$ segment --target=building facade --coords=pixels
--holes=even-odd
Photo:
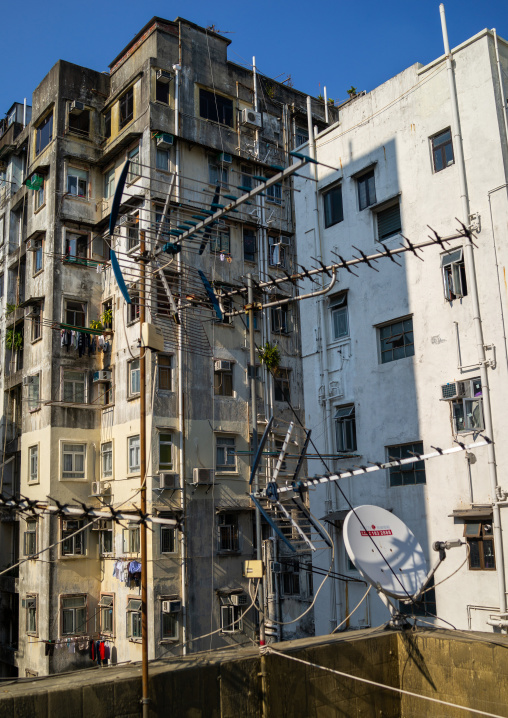
[[[147,267],[146,298],[140,282],[141,241],[150,253],[172,243],[188,222],[228,194],[238,196],[289,163],[289,151],[307,139],[305,99],[302,93],[227,61],[228,39],[179,18],[173,22],[154,17],[114,60],[107,74],[59,61],[34,91],[31,117],[26,115],[15,137],[8,127],[0,139],[5,185],[13,188],[0,209],[2,233],[2,340],[4,405],[2,431],[4,491],[34,499],[134,509],[140,505],[140,305],[164,336],[164,352],[147,352],[147,510],[179,521],[178,529],[159,527],[148,533],[148,597],[149,657],[156,657],[251,641],[257,634],[257,613],[249,608],[254,584],[243,576],[243,560],[255,557],[253,507],[248,495],[250,428],[247,325],[243,315],[218,319],[207,302],[198,270],[203,271],[219,296],[223,289],[242,285],[248,272],[257,280],[296,268],[293,185],[278,185],[175,254],[163,253]],[[2,576],[3,627],[10,604],[10,622],[1,641],[10,653],[1,670],[41,675],[90,665],[90,642],[103,641],[110,661],[141,660],[139,525],[78,521],[41,514],[0,523],[12,539],[2,544],[2,565],[9,566],[20,553],[19,578]],[[294,413],[303,420],[300,325],[295,311],[277,308],[256,317],[256,344],[278,344],[283,361],[275,380],[258,366],[258,428],[261,433],[270,415],[275,417],[267,458],[262,464],[261,483],[268,477],[293,415],[285,400],[290,396]],[[311,602],[310,557],[305,554],[266,582],[268,633],[279,638],[313,634],[313,613],[281,629],[279,623],[294,620]],[[127,158],[131,162],[114,237],[107,230],[116,183]],[[117,252],[132,301],[127,305],[110,271],[110,248]],[[264,526],[263,549],[271,564],[283,551]],[[313,123],[325,128],[324,104],[313,100]],[[242,308],[242,301],[222,299],[224,312]],[[289,282],[279,290],[283,298],[295,291]],[[292,459],[282,467],[289,477]],[[14,636],[19,612],[19,637]]]
[[[333,292],[317,300],[301,301],[305,409],[307,428],[319,427],[317,445],[321,452],[334,455],[325,468],[318,460],[309,464],[310,476],[387,461],[477,441],[486,430],[485,392],[489,390],[497,470],[487,447],[344,479],[311,489],[310,494],[314,515],[328,522],[335,538],[335,570],[350,579],[360,578],[345,551],[341,528],[350,505],[374,504],[388,509],[407,523],[423,547],[428,569],[437,561],[433,541],[460,538],[468,546],[451,550],[435,578],[436,587],[414,611],[423,620],[445,626],[434,615],[461,629],[501,630],[486,622],[503,608],[506,544],[495,539],[497,503],[503,529],[505,525],[507,447],[503,440],[505,408],[508,396],[505,326],[506,305],[507,151],[506,88],[508,44],[486,29],[452,51],[462,140],[455,132],[446,56],[424,66],[416,64],[369,93],[356,96],[339,108],[339,122],[316,136],[317,159],[338,169],[318,168],[316,193],[312,182],[298,181],[302,201],[296,204],[298,256],[313,255],[327,264],[359,256],[358,249],[368,255],[399,247],[405,236],[413,243],[423,242],[434,229],[441,237],[458,235],[460,217],[475,233],[472,266],[465,237],[397,257],[399,268],[385,256],[372,265],[353,268],[358,277],[341,269]],[[373,589],[354,614],[347,618],[367,589],[366,583],[329,581],[316,601],[316,632],[327,633],[341,622],[344,628],[377,625],[389,616]],[[481,380],[477,316],[481,318],[489,389]],[[460,141],[463,149],[469,217],[464,217],[461,183]],[[330,558],[321,553],[316,564],[328,569]],[[473,284],[477,283],[480,314],[475,311]]]

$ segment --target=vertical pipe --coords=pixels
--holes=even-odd
[[[140,265],[140,295],[139,299],[140,305],[139,317],[140,329],[140,481],[141,485],[140,492],[140,507],[142,515],[146,514],[146,411],[146,351],[141,338],[142,327],[146,317],[145,306],[146,302],[145,283],[146,270],[144,257],[145,249],[145,231],[140,229],[140,254],[142,258]],[[148,683],[148,634],[147,611],[147,531],[146,524],[141,522],[140,527],[141,571],[142,654],[142,712],[143,718],[148,718],[149,712]]]
[[[258,101],[257,82],[256,59],[254,55],[252,59],[253,69],[253,100],[254,108],[255,112],[258,112]],[[260,130],[256,129],[255,134],[255,153],[256,159],[259,159],[259,131]]]
[[[174,123],[174,129],[175,137],[178,138],[179,132],[179,114],[180,94],[179,90],[181,65],[176,63],[173,67],[175,74]],[[179,202],[180,198],[180,150],[179,142],[176,138],[175,151],[175,176],[176,180],[175,187],[175,201]]]
[[[324,87],[324,93],[325,113],[325,120],[326,124],[329,124],[328,103],[327,94],[327,89],[325,85]]]
[[[27,108],[27,98],[24,98],[23,111],[23,128],[27,127],[26,126]]]
[[[485,423],[485,433],[492,441],[487,447],[489,475],[493,506],[493,525],[500,609],[500,613],[505,613],[507,605],[506,596],[506,584],[500,510],[497,497],[498,489],[498,483],[489,386],[488,381],[488,362],[486,357],[475,268],[474,256],[472,243],[468,240],[464,247],[464,255],[466,259],[467,278],[473,309],[473,322],[476,336],[477,350],[481,376],[483,407]],[[452,114],[452,132],[454,139],[453,146],[457,159],[462,215],[462,222],[469,227],[469,199],[467,191],[466,174],[460,126],[457,93],[452,58],[449,45],[444,6],[441,2],[440,11],[443,39],[447,66]]]
[[[505,94],[503,81],[502,76],[502,70],[500,62],[497,35],[495,27],[492,31],[493,32],[495,48],[497,68],[501,99],[503,111],[504,124],[505,128],[505,138],[508,145],[508,116],[507,99]]]

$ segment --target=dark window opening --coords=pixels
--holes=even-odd
[[[344,220],[343,212],[342,191],[341,184],[322,194],[323,195],[325,222],[325,229]]]
[[[69,132],[71,132],[82,137],[88,137],[90,130],[90,111],[85,109],[77,113],[69,111],[68,116],[68,126]]]
[[[233,115],[233,101],[227,98],[212,92],[200,88],[199,107],[200,117],[233,127],[234,126]]]
[[[375,180],[374,175],[374,171],[372,170],[359,178],[357,182],[358,183],[358,187],[359,209],[362,210],[376,203]]]
[[[420,484],[426,484],[425,461],[413,461],[406,464],[397,465],[389,468],[390,487]],[[423,442],[413,442],[415,443],[387,447],[387,457],[388,461],[394,461],[406,459],[423,454]]]
[[[256,235],[255,231],[248,229],[244,229],[243,234],[244,260],[247,261],[255,262],[256,258]]]
[[[453,146],[450,127],[448,129],[436,135],[431,139],[432,145],[434,172],[438,172],[455,163],[454,160]]]
[[[53,137],[53,113],[51,113],[39,126],[36,131],[36,156],[52,141]]]
[[[133,111],[134,107],[133,98],[133,88],[131,88],[119,99],[119,125],[120,129],[133,119]]]

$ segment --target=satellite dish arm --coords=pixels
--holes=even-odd
[[[448,541],[435,541],[432,548],[439,553],[439,558],[428,574],[423,584],[417,593],[412,596],[411,599],[403,600],[404,603],[413,603],[419,601],[442,562],[446,559],[446,549],[448,549],[465,545],[465,543],[459,539]]]

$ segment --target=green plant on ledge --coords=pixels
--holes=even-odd
[[[14,312],[18,306],[15,304],[7,302],[6,305],[6,315],[8,316]]]
[[[103,327],[106,327],[111,326],[113,314],[112,309],[108,308],[103,311],[99,318],[102,323]]]
[[[103,328],[102,323],[100,320],[91,320],[90,323],[90,327],[91,329],[100,330]]]
[[[20,351],[23,347],[23,334],[19,331],[15,331],[13,328],[7,329],[5,342],[7,348],[12,351]]]
[[[258,349],[258,354],[261,362],[266,366],[269,371],[276,371],[280,364],[280,351],[277,344],[271,344],[270,342],[266,342],[264,347]]]

